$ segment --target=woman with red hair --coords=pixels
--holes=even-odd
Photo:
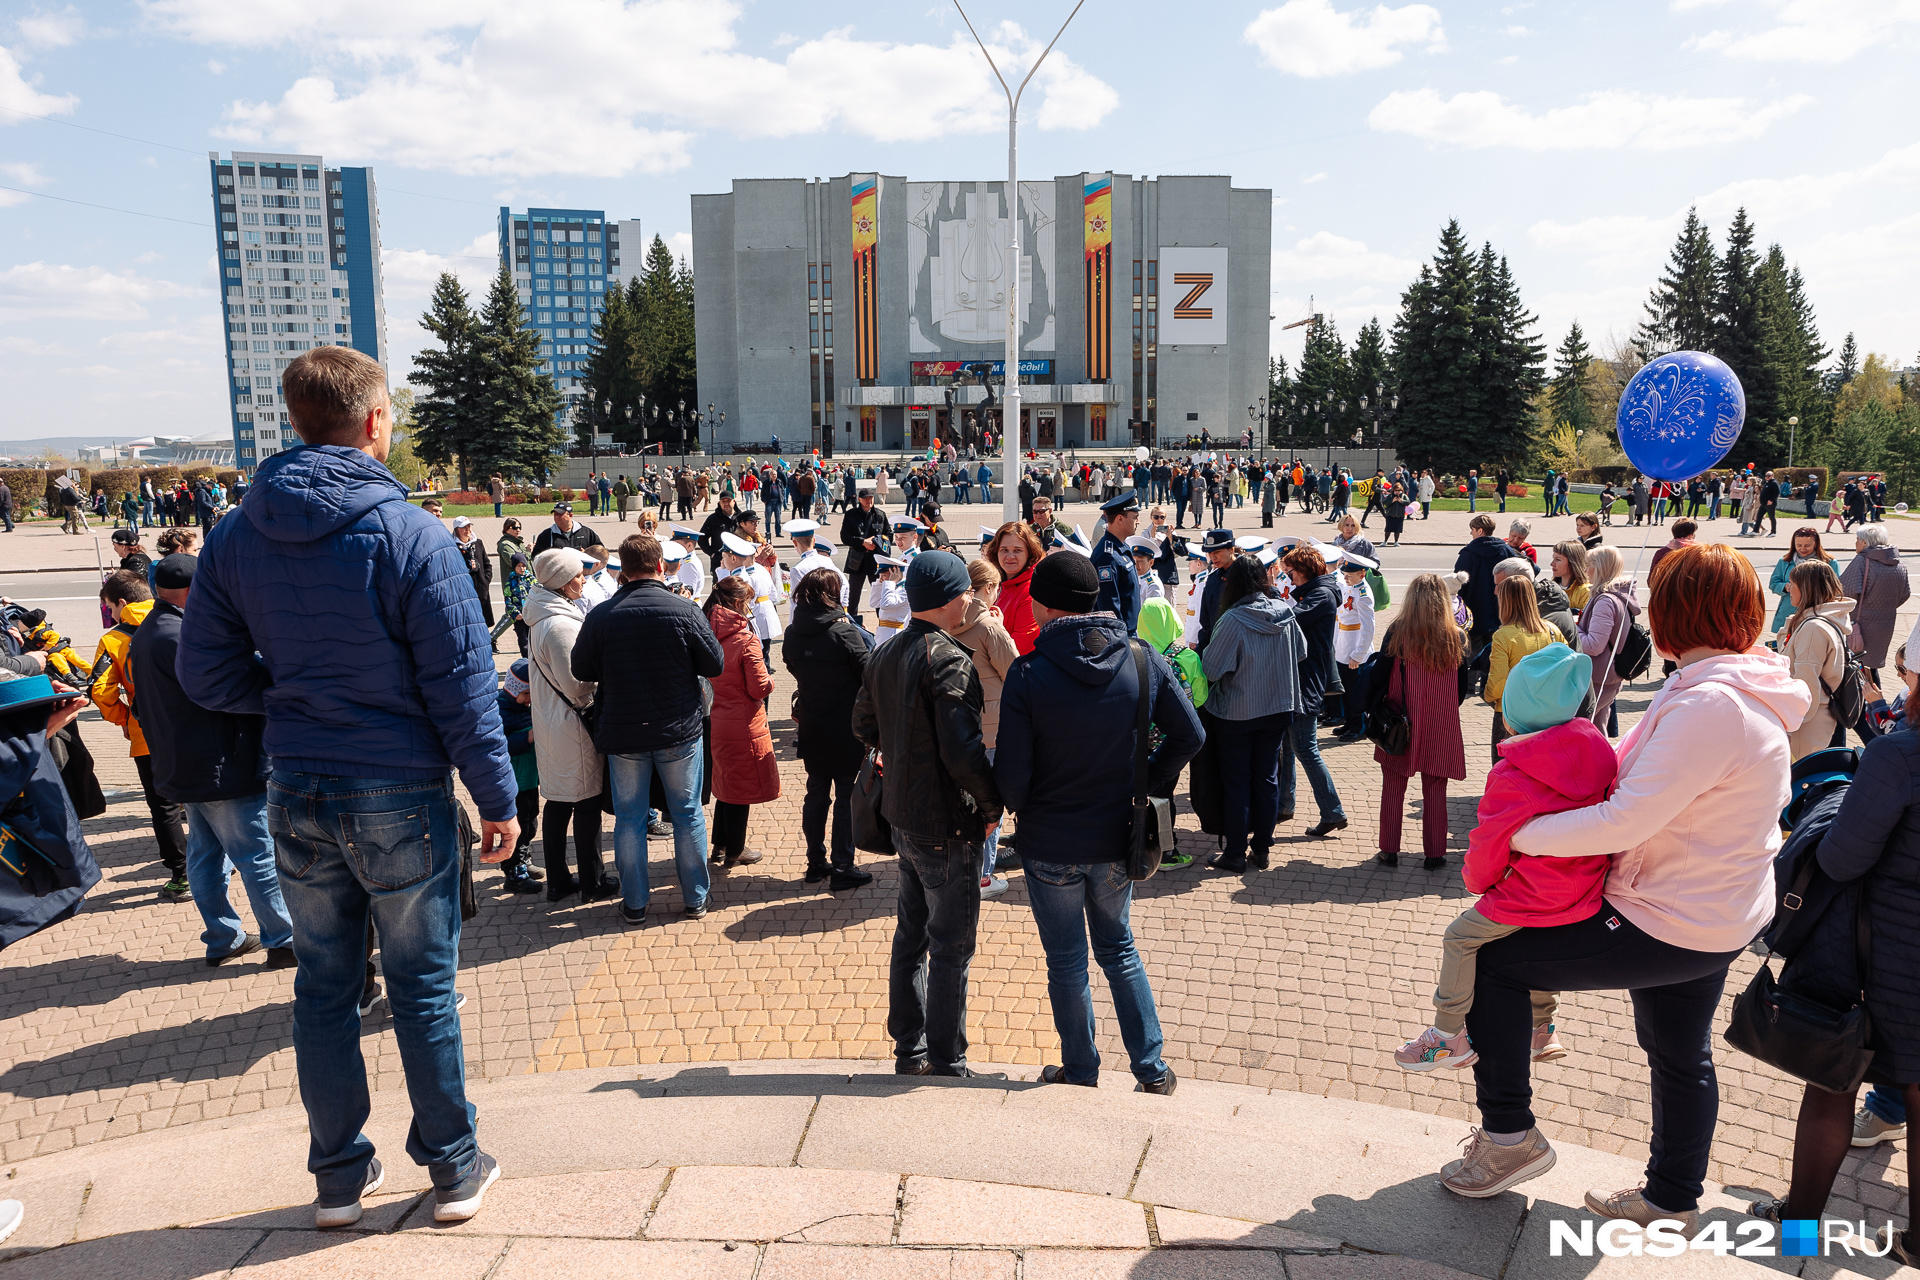
[[[1773,917],[1773,858],[1781,843],[1777,815],[1790,797],[1789,729],[1802,723],[1811,699],[1783,656],[1756,646],[1767,620],[1766,600],[1751,562],[1729,546],[1686,546],[1666,557],[1651,587],[1649,622],[1655,647],[1678,665],[1643,717],[1619,745],[1619,785],[1601,804],[1532,819],[1512,837],[1515,852],[1546,857],[1613,856],[1598,912],[1580,923],[1522,930],[1483,948],[1467,1030],[1479,1055],[1474,1067],[1482,1127],[1441,1183],[1462,1196],[1488,1198],[1550,1169],[1555,1153],[1534,1124],[1530,1088],[1531,990],[1628,990],[1651,1073],[1652,1151],[1645,1185],[1616,1192],[1589,1192],[1586,1205],[1601,1216],[1645,1223],[1672,1217],[1693,1232],[1719,1104],[1711,1043],[1712,1026],[1730,963]]]
[[[997,605],[1002,615],[1005,627],[1019,654],[1024,655],[1032,650],[1038,627],[1033,615],[1029,587],[1032,570],[1045,555],[1038,536],[1026,522],[1012,521],[1003,525],[983,550],[982,556],[998,569],[1003,580],[997,596]]]

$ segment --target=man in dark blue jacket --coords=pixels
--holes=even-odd
[[[707,832],[701,802],[702,694],[697,677],[715,678],[723,672],[723,652],[702,611],[693,601],[666,588],[659,542],[647,534],[632,534],[619,546],[621,588],[591,611],[582,624],[572,652],[570,669],[577,680],[598,683],[599,714],[594,729],[595,746],[608,757],[616,819],[615,858],[623,893],[623,917],[629,925],[642,924],[650,897],[647,845],[652,777],[657,771],[665,794],[664,810],[673,827],[675,860],[686,915],[697,920],[708,912],[710,883],[707,861]]]
[[[127,648],[132,694],[150,758],[154,788],[164,800],[185,806],[188,832],[185,870],[203,921],[207,964],[217,965],[266,945],[270,969],[295,967],[292,931],[276,870],[274,842],[268,828],[265,757],[262,753],[263,715],[233,715],[203,708],[187,696],[175,672],[183,612],[196,571],[196,557],[178,553],[164,557],[154,568],[156,601]],[[228,863],[239,872],[261,934],[248,934],[231,903]]]
[[[1468,654],[1470,660],[1486,648],[1500,624],[1496,596],[1495,566],[1514,554],[1513,547],[1494,535],[1494,523],[1490,516],[1479,514],[1470,522],[1471,541],[1462,548],[1456,559],[1455,572],[1467,572],[1468,580],[1460,593],[1471,614]]]
[[[1177,1078],[1161,1055],[1163,1039],[1148,979],[1130,933],[1131,881],[1127,872],[1137,753],[1150,745],[1138,741],[1140,659],[1144,659],[1150,723],[1163,737],[1147,757],[1147,795],[1165,794],[1204,741],[1198,717],[1167,661],[1149,646],[1132,644],[1125,628],[1111,612],[1092,612],[1102,596],[1102,582],[1090,560],[1063,553],[1042,560],[1031,576],[1031,600],[1039,630],[1032,651],[1013,662],[1003,685],[994,764],[995,782],[1007,806],[1019,814],[1029,899],[1048,960],[1050,999],[1063,1053],[1063,1063],[1043,1068],[1043,1082],[1097,1086],[1099,1065],[1087,968],[1088,933],[1107,979],[1138,1091],[1171,1095]]]
[[[1337,788],[1318,746],[1318,720],[1334,676],[1333,641],[1342,588],[1317,549],[1301,544],[1287,552],[1280,564],[1295,586],[1290,599],[1305,647],[1300,666],[1300,699],[1284,742],[1280,766],[1281,788],[1279,820],[1290,820],[1295,812],[1296,757],[1309,782],[1319,810],[1320,822],[1305,832],[1321,839],[1349,826]]]
[[[439,520],[407,502],[407,490],[383,465],[391,444],[391,407],[382,366],[349,347],[320,346],[296,358],[283,374],[282,393],[302,445],[264,460],[241,510],[209,533],[182,623],[177,671],[188,698],[213,711],[266,716],[264,747],[273,764],[267,792],[268,817],[299,958],[292,1033],[319,1196],[316,1226],[347,1226],[360,1219],[361,1197],[384,1178],[371,1143],[360,1131],[370,1108],[358,1032],[368,921],[378,930],[399,1048],[414,1110],[407,1152],[430,1172],[439,1222],[470,1219],[500,1168],[478,1148],[455,1001],[462,857],[451,771],[457,768],[481,818],[481,861],[503,862],[516,844],[515,784],[497,709],[491,646],[471,580],[450,534]]]

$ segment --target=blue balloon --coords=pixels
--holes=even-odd
[[[1744,391],[1735,373],[1720,359],[1702,352],[1686,351],[1665,354],[1646,365],[1633,376],[1620,400],[1617,417],[1618,441],[1636,469],[1655,480],[1684,481],[1705,472],[1726,456],[1743,430],[1746,407]]]

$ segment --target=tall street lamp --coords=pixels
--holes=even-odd
[[[1795,445],[1797,438],[1797,425],[1799,420],[1797,416],[1790,416],[1788,420],[1790,429],[1789,469],[1793,468],[1795,456]],[[1812,513],[1809,508],[1809,517]]]
[[[1376,473],[1382,470],[1382,454],[1380,436],[1380,428],[1383,417],[1390,418],[1397,413],[1399,398],[1397,394],[1386,402],[1384,382],[1376,382],[1371,408],[1367,397],[1363,396],[1358,399],[1358,407],[1362,414],[1371,416],[1376,452]]]
[[[1027,72],[1017,88],[1008,85],[958,0],[953,1],[1006,95],[1008,103],[1008,175],[1005,193],[1011,234],[1005,271],[1007,307],[1004,370],[1006,392],[1002,434],[1003,476],[1003,524],[1018,520],[1019,433],[1021,414],[1019,367],[1020,330],[1019,276],[1021,236],[1017,178],[1017,123],[1019,103],[1027,86],[1085,0],[1078,0],[1065,22]]]

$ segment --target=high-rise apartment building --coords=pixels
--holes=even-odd
[[[235,152],[227,161],[209,152],[211,189],[226,329],[228,383],[236,466],[244,470],[297,441],[280,395],[279,376],[294,356],[317,345],[348,345],[386,364],[377,193],[371,168],[327,168],[321,156]]]
[[[531,208],[520,214],[501,206],[498,217],[499,261],[511,270],[528,325],[540,334],[539,353],[565,399],[562,416],[570,418],[583,391],[582,380],[593,348],[592,331],[603,308],[609,280],[620,261],[619,224],[609,225],[602,210]]]

